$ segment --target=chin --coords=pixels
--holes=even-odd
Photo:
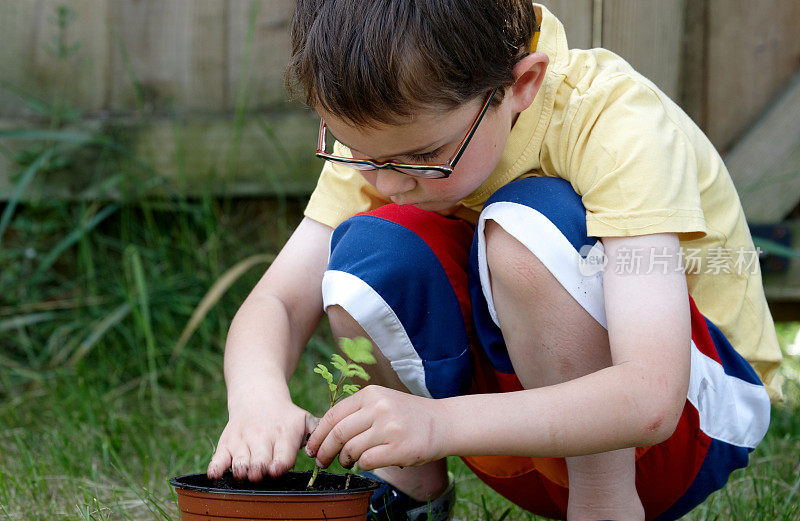
[[[409,203],[422,210],[432,211],[437,212],[441,212],[449,209],[453,207],[455,203],[445,202],[423,202],[419,203]]]

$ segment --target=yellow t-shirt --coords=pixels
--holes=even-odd
[[[515,179],[534,176],[559,177],[569,181],[585,205],[588,235],[598,237],[634,236],[658,233],[677,233],[684,251],[689,291],[700,311],[721,329],[730,342],[754,367],[774,400],[781,397],[781,379],[778,369],[782,357],[772,319],[767,306],[757,261],[749,266],[734,264],[753,261],[754,247],[735,187],[720,157],[706,136],[674,102],[615,53],[603,49],[569,50],[563,25],[544,7],[537,50],[550,56],[546,77],[532,105],[520,114],[512,129],[502,159],[486,181],[463,201],[458,215],[473,222],[491,193]],[[304,215],[333,227],[357,213],[388,203],[356,170],[326,162]],[[337,142],[336,154],[349,154],[348,150]]]

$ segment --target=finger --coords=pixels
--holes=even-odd
[[[298,446],[290,444],[285,436],[280,436],[275,442],[273,452],[273,457],[268,469],[269,475],[274,478],[277,478],[293,467],[297,456]],[[292,436],[292,440],[296,439]]]
[[[361,402],[359,395],[361,393],[358,393],[343,400],[327,411],[311,434],[307,442],[306,453],[311,457],[315,457],[321,445],[328,436],[332,428],[347,416],[359,410]]]
[[[373,447],[379,445],[384,442],[378,438],[376,429],[369,428],[355,436],[345,443],[338,455],[338,459],[343,468],[350,469],[359,459],[364,452]]]
[[[218,445],[216,452],[212,457],[207,470],[207,477],[213,480],[220,479],[223,473],[231,466],[232,460],[231,454],[226,445]]]
[[[248,465],[247,474],[248,480],[252,482],[258,482],[264,477],[268,475],[268,470],[273,458],[273,443],[269,440],[265,438],[249,444],[251,457]]]
[[[307,412],[305,419],[305,428],[302,441],[300,447],[304,447],[308,441],[311,435],[317,427],[320,422],[320,418],[318,418]]]
[[[372,415],[363,410],[359,410],[347,416],[333,426],[319,448],[316,454],[317,463],[325,469],[341,450],[343,446],[356,436],[369,429],[372,425]]]
[[[388,444],[382,444],[371,447],[363,452],[358,460],[359,467],[363,470],[372,470],[384,467],[398,465],[398,462],[392,462],[392,447]]]
[[[231,469],[235,479],[242,481],[246,480],[250,461],[250,454],[249,447],[241,442],[231,449],[232,459]]]

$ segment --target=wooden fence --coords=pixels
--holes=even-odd
[[[0,129],[45,127],[53,123],[42,114],[47,103],[80,109],[82,123],[93,128],[122,127],[132,149],[168,176],[184,175],[192,180],[217,178],[221,171],[233,173],[224,185],[227,193],[270,193],[277,189],[301,194],[311,189],[319,164],[308,159],[286,169],[286,157],[306,157],[312,153],[316,124],[314,116],[287,101],[282,77],[288,52],[288,27],[294,2],[289,0],[6,0],[0,3]],[[683,106],[723,152],[731,148],[759,118],[800,69],[800,0],[550,0],[544,2],[564,21],[571,46],[583,48],[602,45],[623,56]],[[18,170],[6,154],[0,156],[0,198],[8,197],[13,186],[9,177]],[[54,182],[39,191],[68,194],[75,190]],[[234,123],[237,106],[240,120]]]

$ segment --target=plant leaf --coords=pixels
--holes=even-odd
[[[369,380],[370,378],[365,369],[359,365],[354,363],[350,363],[347,367],[347,372],[345,373],[347,377],[351,377],[356,376],[364,380]]]
[[[354,362],[370,364],[375,364],[376,360],[372,353],[372,345],[371,341],[363,337],[359,337],[352,339],[344,338],[340,339],[340,347],[345,354]]]
[[[351,395],[358,391],[360,388],[360,386],[355,384],[346,384],[342,386],[342,393],[344,394]]]
[[[348,365],[346,360],[341,356],[335,353],[331,354],[331,362],[333,366],[336,370],[340,371],[346,375],[344,376],[350,376],[346,374]]]
[[[327,367],[322,364],[317,364],[316,368],[313,371],[316,373],[321,375],[329,384],[329,385],[333,385],[333,376],[330,372]]]

